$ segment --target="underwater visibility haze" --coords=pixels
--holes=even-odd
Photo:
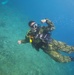
[[[29,30],[28,23],[30,20],[34,20],[39,24],[41,24],[40,20],[45,18],[49,18],[54,24],[54,25],[56,28],[52,33],[52,37],[58,40],[65,42],[69,45],[74,46],[74,7],[74,0],[0,0],[0,75],[74,75],[74,62],[64,63],[60,63],[55,61],[49,56],[40,49],[40,51],[39,52],[34,49],[30,43],[24,44],[19,45],[17,42],[19,39],[24,39],[27,32]],[[72,56],[74,57],[74,53],[68,54],[64,53],[62,54]]]

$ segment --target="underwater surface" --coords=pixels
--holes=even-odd
[[[28,23],[30,20],[34,20],[38,23],[41,24],[40,21],[41,19],[48,18],[53,22],[56,28],[52,33],[52,37],[57,40],[59,40],[65,42],[69,45],[70,45],[74,46],[74,7],[74,0],[0,0],[0,75],[74,75],[74,62],[64,63],[59,63],[55,61],[49,56],[46,54],[41,50],[39,52],[34,49],[30,43],[24,44],[19,45],[17,42],[19,39],[24,39],[27,32],[29,30]],[[74,57],[74,53],[69,54],[69,55]]]

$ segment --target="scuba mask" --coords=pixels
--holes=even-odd
[[[35,29],[39,26],[37,25],[39,24],[35,23],[31,26],[30,27]]]
[[[38,27],[38,24],[34,23],[31,27],[31,31],[34,32],[36,32]]]

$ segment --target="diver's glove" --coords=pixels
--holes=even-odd
[[[42,19],[41,22],[42,23],[46,23],[46,19]]]
[[[47,18],[44,19],[43,20],[42,18],[41,23],[47,23],[47,21],[51,22],[52,21]]]

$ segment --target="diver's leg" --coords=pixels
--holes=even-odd
[[[61,54],[54,50],[50,51],[45,52],[52,57],[50,58],[53,58],[55,61],[64,63],[72,61],[70,57],[68,56],[62,56]]]
[[[74,52],[74,46],[70,46],[63,42],[55,40],[54,41],[53,39],[52,44],[55,50],[59,50],[69,53]]]

